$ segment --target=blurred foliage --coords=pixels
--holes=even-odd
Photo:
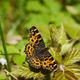
[[[19,76],[23,78],[23,77],[27,79],[35,79],[42,80],[42,79],[47,80],[47,78],[51,80],[55,79],[53,80],[79,80],[80,78],[80,38],[80,0],[0,0],[0,26],[2,23],[2,27],[6,44],[7,51],[8,55],[12,70],[13,71],[8,74],[14,78],[13,74],[17,77],[19,78]],[[62,68],[65,70],[63,71],[59,68],[55,74],[52,72],[54,74],[50,74],[50,77],[48,75],[48,77],[39,72],[40,73],[37,73],[31,72],[27,63],[25,65],[27,66],[22,66],[23,62],[25,61],[26,55],[24,54],[24,50],[25,46],[29,41],[29,30],[31,26],[32,26],[35,25],[39,30],[43,38],[46,45],[50,47],[49,52],[50,50],[51,55],[58,61],[58,66],[60,67],[62,64],[63,66]],[[0,65],[0,80],[5,79],[7,75],[8,76],[5,72],[4,68]],[[4,52],[2,42],[0,37],[0,58],[4,57],[5,53]],[[54,77],[52,76],[51,75],[54,75]],[[41,77],[41,79],[40,78],[38,77]],[[1,32],[0,34],[1,36]],[[17,71],[16,69],[17,67]],[[19,67],[21,68],[18,68]]]

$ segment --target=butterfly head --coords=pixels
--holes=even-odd
[[[39,33],[38,29],[34,26],[33,25],[30,29],[30,34],[34,36],[36,33]]]
[[[40,33],[39,33],[38,29],[34,26],[33,25],[30,29],[30,42],[34,44],[36,43],[37,44],[40,42],[44,41],[43,40]]]

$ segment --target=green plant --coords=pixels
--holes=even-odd
[[[63,26],[61,26],[61,27],[57,29],[56,26],[54,29],[51,25],[50,34],[55,34],[56,35],[51,35],[51,39],[49,39],[54,41],[49,41],[49,43],[52,47],[51,46],[49,50],[51,54],[58,63],[58,70],[55,72],[52,71],[50,74],[51,75],[45,75],[40,72],[37,73],[30,70],[29,67],[28,63],[26,62],[23,67],[22,65],[17,71],[13,71],[12,75],[13,74],[18,76],[18,78],[23,77],[26,79],[24,80],[29,79],[31,79],[36,80],[34,79],[43,80],[48,80],[46,79],[51,80],[79,80],[80,76],[80,68],[79,66],[80,64],[78,64],[80,60],[80,49],[75,48],[74,45],[76,41],[68,39]],[[58,46],[60,44],[61,46],[60,47],[56,46],[57,43]],[[53,32],[53,31],[57,31],[54,33]],[[59,35],[60,30],[61,32]],[[62,46],[65,45],[65,47]],[[57,42],[56,43],[55,45],[55,42]],[[54,40],[55,38],[55,41]],[[54,44],[54,47],[53,45]]]

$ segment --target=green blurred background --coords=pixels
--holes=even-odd
[[[50,38],[50,36],[49,29],[48,29],[50,24],[54,24],[58,29],[62,23],[67,33],[72,39],[76,40],[80,40],[80,0],[0,0],[0,22],[3,32],[6,45],[7,51],[9,55],[9,59],[10,59],[16,63],[16,64],[21,65],[22,65],[22,62],[24,62],[26,56],[25,56],[24,52],[24,48],[26,44],[29,40],[29,31],[30,27],[34,25],[35,26],[38,28],[42,35],[45,42],[46,44]],[[4,57],[4,52],[2,42],[0,37],[0,58]],[[2,80],[4,76],[2,71],[0,76]],[[10,55],[14,55],[16,56],[15,59]],[[80,42],[78,45],[78,49],[80,46]],[[22,56],[17,56],[20,55]]]

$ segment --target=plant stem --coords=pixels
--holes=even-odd
[[[7,63],[7,69],[10,73],[11,71],[11,69],[8,56],[6,47],[4,38],[2,29],[1,26],[2,28],[2,23],[0,21],[0,31],[1,39],[4,51],[5,56]]]
[[[12,76],[15,80],[18,80],[16,77],[5,69],[5,71],[8,75]]]

